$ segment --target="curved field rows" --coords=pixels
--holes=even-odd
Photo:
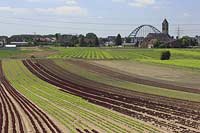
[[[105,73],[101,72],[101,73],[97,71],[82,67],[81,65],[75,64],[70,61],[66,60],[53,60],[54,63],[67,71],[74,74],[92,81],[112,86],[119,88],[121,88],[125,90],[129,90],[142,93],[159,96],[170,98],[172,98],[182,100],[196,102],[200,102],[200,94],[196,93],[193,93],[182,91],[171,89],[162,88],[145,85],[132,82],[121,79],[116,76],[113,76],[115,73],[111,76],[110,76]],[[125,74],[119,70],[120,71],[115,70],[119,73]],[[131,74],[128,73],[125,75],[132,76]],[[111,71],[114,71],[112,68]],[[104,68],[108,69],[107,67]]]
[[[52,61],[46,60],[39,60],[35,62],[30,60],[25,60],[27,61],[23,61],[25,65],[29,70],[42,79],[50,83],[59,87],[63,88],[63,91],[74,94],[88,100],[89,101],[96,104],[119,112],[150,123],[168,131],[169,132],[198,132],[200,128],[200,123],[199,119],[200,113],[198,109],[194,108],[188,109],[189,104],[193,104],[195,107],[195,103],[183,101],[180,105],[177,100],[173,99],[167,99],[170,101],[165,100],[165,98],[145,95],[146,94],[139,94],[135,92],[125,95],[119,92],[120,91],[116,92],[117,88],[113,89],[112,87],[93,82],[82,78],[72,74],[55,65]],[[81,85],[77,83],[83,81]],[[95,85],[94,87],[90,87],[90,85]]]
[[[55,124],[46,114],[27,99],[12,87],[4,76],[2,70],[2,68],[0,68],[0,77],[1,82],[0,87],[0,112],[1,116],[0,121],[0,132],[10,133],[11,132],[16,133],[16,132],[20,133],[27,132],[47,132],[60,133],[62,132],[58,125]]]
[[[145,132],[160,132],[152,126],[147,125],[137,121],[132,118],[104,108],[91,104],[84,100],[80,98],[67,93],[61,91],[56,87],[49,84],[41,80],[28,71],[24,65],[19,61],[4,61],[3,66],[5,73],[9,80],[12,84],[14,86],[22,93],[32,101],[44,110],[53,116],[62,123],[68,128],[70,132],[74,133],[78,132],[83,133],[98,133],[96,132],[105,133],[103,132],[109,133],[113,133],[113,132],[117,133],[138,132],[142,133]],[[15,67],[15,70],[12,70],[13,67]]]
[[[196,93],[200,94],[200,89],[198,88],[192,88],[181,86],[179,86],[173,83],[174,82],[170,82],[159,80],[147,79],[144,77],[136,75],[128,75],[115,71],[102,67],[92,64],[83,61],[77,60],[71,60],[67,62],[69,62],[84,68],[86,69],[90,69],[91,70],[102,74],[102,73],[111,77],[127,81],[136,83],[141,84],[157,87],[170,89],[174,90],[183,91],[187,92]]]

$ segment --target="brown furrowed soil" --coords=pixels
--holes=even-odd
[[[199,133],[200,129],[200,104],[198,103],[192,102],[173,99],[151,95],[140,93],[111,86],[100,83],[83,78],[77,75],[73,74],[54,64],[54,62],[49,60],[24,60],[23,62],[26,67],[34,74],[40,78],[58,87],[62,88],[61,91],[73,94],[81,97],[87,100],[92,103],[111,109],[146,122],[156,126],[161,129],[166,130],[169,132]]]
[[[40,109],[22,95],[12,87],[4,75],[1,66],[0,71],[0,82],[1,80],[0,89],[0,132],[3,133],[25,133],[30,132],[43,133],[47,133],[51,132],[54,133],[59,133],[64,132],[59,127],[59,126],[54,123],[47,114],[46,114]]]
[[[198,89],[200,88],[200,84],[199,80],[200,76],[200,71],[196,69],[182,68],[177,67],[173,66],[165,66],[157,64],[153,64],[135,61],[105,61],[101,60],[103,61],[87,61],[87,62],[92,64],[98,66],[111,70],[118,72],[120,72],[127,75],[134,75],[138,77],[140,77],[140,76],[145,79],[145,78],[150,80],[163,81],[166,83],[174,84],[180,86],[181,86]]]
[[[199,93],[200,95],[200,89],[196,87],[197,88],[192,87],[188,87],[175,84],[177,83],[161,80],[157,79],[149,78],[146,77],[133,74],[130,75],[122,73],[123,72],[115,71],[110,69],[104,68],[106,67],[99,66],[96,64],[87,63],[87,62],[79,60],[70,60],[66,61],[69,62],[79,66],[90,70],[98,73],[107,75],[111,77],[116,78],[123,80],[140,84],[152,86],[157,87],[170,89],[175,90],[188,92],[195,93]]]

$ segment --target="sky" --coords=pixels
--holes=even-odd
[[[134,29],[143,24],[148,24],[152,25],[161,30],[161,24],[165,17],[169,21],[170,25],[170,34],[177,37],[178,31],[178,26],[181,35],[187,35],[191,36],[200,35],[200,19],[199,15],[200,7],[200,0],[0,0],[0,35],[8,35],[8,36],[16,34],[53,34],[57,33],[66,34],[85,34],[89,32],[95,33],[100,37],[116,35],[119,33],[123,36],[128,36]]]

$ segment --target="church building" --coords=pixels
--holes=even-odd
[[[159,41],[161,43],[165,44],[174,40],[171,36],[170,38],[169,31],[169,24],[167,20],[168,19],[164,19],[163,23],[162,24],[162,33],[149,33],[140,46],[142,48],[154,48],[154,45],[157,44],[155,43]]]

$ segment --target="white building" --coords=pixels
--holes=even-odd
[[[5,48],[16,48],[18,46],[14,45],[5,45]]]
[[[30,43],[26,42],[10,42],[10,45],[16,45],[16,47],[21,46],[26,46]]]

